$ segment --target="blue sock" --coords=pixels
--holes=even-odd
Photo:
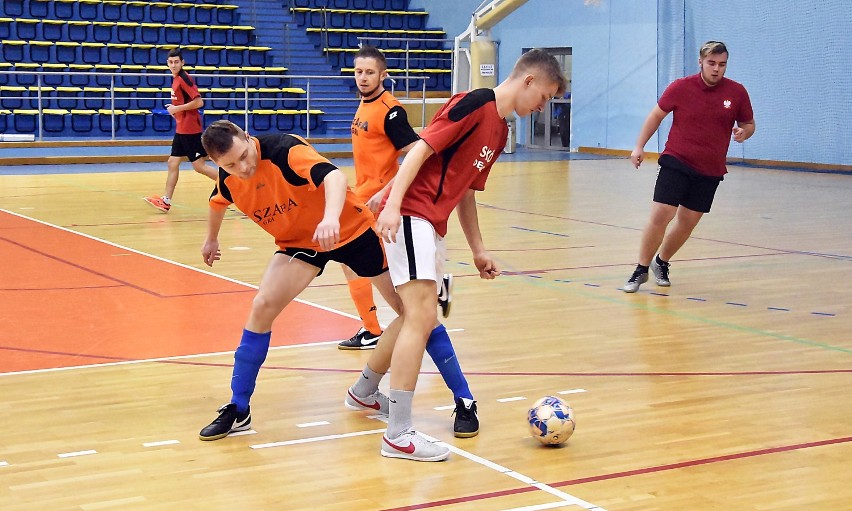
[[[238,412],[243,413],[248,409],[251,396],[254,390],[259,370],[265,360],[270,344],[271,332],[259,333],[243,330],[241,342],[234,355],[235,360],[231,382],[232,396],[231,402],[236,404]]]
[[[455,399],[463,398],[472,400],[473,397],[459,364],[448,334],[445,327],[439,324],[431,333],[426,345],[426,350],[429,355],[437,367],[449,389],[452,391]]]

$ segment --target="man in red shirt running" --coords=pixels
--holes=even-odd
[[[194,81],[183,68],[184,62],[180,49],[173,49],[168,53],[167,64],[173,76],[171,103],[167,105],[168,112],[176,121],[176,132],[174,136],[170,156],[167,163],[168,171],[164,194],[160,196],[145,197],[145,201],[165,214],[170,210],[171,202],[179,176],[179,164],[185,156],[191,163],[195,171],[206,176],[215,181],[218,176],[217,170],[205,163],[207,155],[201,142],[202,124],[199,110],[205,105]]]
[[[635,293],[641,284],[648,281],[649,266],[654,273],[657,286],[670,286],[669,261],[687,240],[704,213],[709,212],[718,186],[727,171],[725,161],[731,138],[741,144],[755,133],[755,123],[749,96],[743,85],[724,77],[728,58],[728,50],[723,42],[709,41],[702,46],[699,53],[700,73],[675,80],[670,84],[644,122],[631,155],[631,161],[637,170],[644,159],[644,147],[669,112],[673,112],[673,122],[665,148],[659,159],[659,171],[655,187],[651,215],[642,235],[637,267],[623,287],[624,292]],[[676,218],[674,227],[666,233],[669,223]]]
[[[526,53],[518,60],[508,78],[493,89],[483,88],[454,95],[437,113],[418,141],[405,157],[389,193],[386,204],[377,221],[376,228],[384,240],[392,281],[403,303],[403,314],[387,327],[378,348],[372,354],[368,364],[382,374],[391,366],[388,428],[383,436],[381,450],[383,456],[422,461],[441,461],[448,457],[450,449],[431,442],[414,430],[411,414],[413,396],[427,340],[437,321],[435,294],[442,277],[437,261],[443,249],[449,215],[458,206],[458,218],[472,252],[475,265],[482,279],[493,279],[501,273],[483,243],[476,210],[475,191],[482,191],[491,168],[507,142],[508,130],[505,118],[514,111],[521,118],[535,111],[542,111],[547,101],[563,92],[567,82],[556,59],[542,50],[536,49]],[[395,345],[389,358],[387,348],[394,341]]]

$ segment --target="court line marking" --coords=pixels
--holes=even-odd
[[[84,451],[79,451],[64,453],[57,454],[57,457],[62,458],[66,458],[82,456],[97,454],[97,450],[82,450]]]
[[[361,431],[341,434],[329,435],[292,440],[250,445],[250,449],[262,449],[301,444],[332,440],[383,433],[386,432],[384,428],[380,429]]]
[[[514,397],[510,397],[497,399],[497,402],[504,403],[509,402],[526,400],[527,398],[523,396],[516,396]]]
[[[160,441],[143,443],[142,446],[147,448],[152,447],[156,447],[160,446],[169,445],[180,444],[180,441],[176,440],[166,440],[164,441]]]
[[[4,461],[0,461],[0,467],[6,466],[10,466],[8,462]]]
[[[570,390],[560,391],[556,392],[561,395],[568,394],[583,393],[588,391],[585,389],[572,389]]]
[[[315,421],[317,422],[313,422],[298,424],[296,424],[296,427],[301,428],[306,428],[320,426],[324,425],[328,425],[332,424],[328,421]]]

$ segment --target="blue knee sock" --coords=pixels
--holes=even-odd
[[[445,327],[439,324],[431,333],[426,345],[426,350],[439,370],[448,387],[453,393],[455,399],[463,398],[472,400],[473,397],[459,364],[448,334]]]
[[[231,402],[236,403],[238,412],[243,413],[248,409],[250,399],[254,390],[259,370],[266,357],[270,344],[271,332],[259,333],[243,330],[241,342],[234,355],[235,360],[231,382],[232,396]]]

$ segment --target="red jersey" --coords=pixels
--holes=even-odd
[[[448,217],[469,189],[482,191],[491,168],[507,142],[508,127],[505,121],[498,113],[493,89],[484,88],[456,94],[436,113],[429,126],[421,132],[420,136],[435,152],[424,163],[412,182],[403,199],[400,210],[402,215],[415,216],[428,220],[442,237],[446,235]]]
[[[667,113],[673,111],[673,123],[663,153],[671,155],[699,173],[707,176],[722,177],[727,171],[725,163],[735,121],[741,123],[753,121],[753,112],[748,93],[742,85],[724,77],[716,86],[708,87],[700,75],[696,74],[678,79],[668,86],[658,101],[658,106]]]
[[[408,123],[406,112],[397,98],[387,90],[372,100],[362,100],[351,125],[353,155],[356,175],[355,193],[364,203],[387,184],[397,173],[399,166],[398,158],[401,149],[420,139]]]
[[[257,170],[251,178],[243,179],[229,174],[220,169],[216,187],[210,198],[210,206],[216,209],[223,209],[232,203],[258,225],[274,237],[276,243],[281,250],[288,248],[304,248],[320,251],[320,245],[312,240],[317,226],[324,216],[326,202],[323,180],[327,174],[337,168],[300,137],[287,134],[277,134],[251,138],[258,151]],[[344,245],[370,229],[375,221],[371,211],[360,202],[351,191],[347,190],[345,203],[340,216],[340,241],[334,248]]]
[[[189,103],[201,95],[196,85],[189,75],[182,69],[177,76],[173,77],[171,97],[171,104],[177,106],[183,105]],[[199,109],[180,111],[175,114],[177,134],[196,134],[202,132],[202,123]]]

